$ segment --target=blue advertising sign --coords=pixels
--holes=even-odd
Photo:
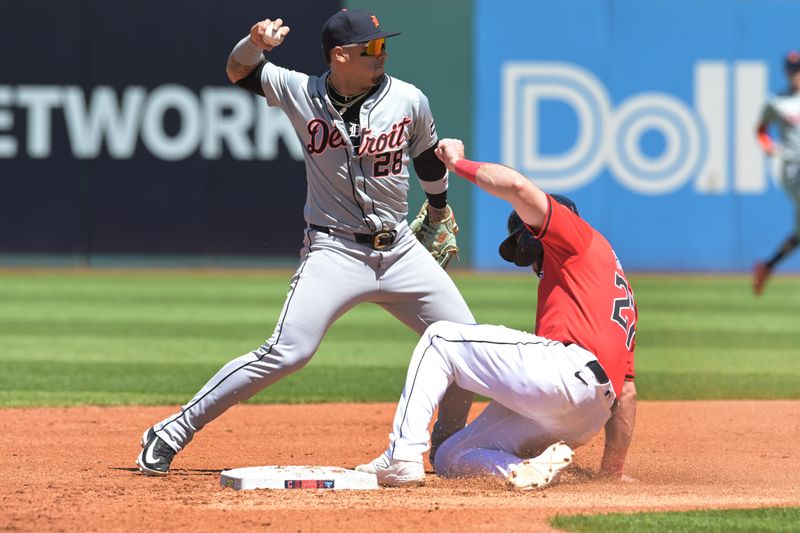
[[[730,2],[722,0],[588,0],[565,3],[534,0],[477,0],[475,14],[475,159],[501,162],[519,170],[548,192],[567,194],[577,203],[583,216],[609,239],[627,269],[658,271],[743,271],[772,253],[794,228],[793,206],[779,187],[777,163],[764,157],[756,140],[756,125],[768,96],[787,87],[781,59],[787,50],[800,47],[794,22],[800,18],[800,2]],[[510,205],[475,190],[474,266],[486,269],[510,267],[497,254]],[[800,270],[800,256],[781,264],[784,270]]]

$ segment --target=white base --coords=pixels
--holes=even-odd
[[[222,471],[220,481],[222,486],[240,490],[265,489],[326,489],[339,490],[344,489],[373,490],[378,488],[376,475],[337,467],[323,466],[257,466]]]

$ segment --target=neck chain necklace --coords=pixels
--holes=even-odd
[[[329,77],[326,82],[329,97],[335,108],[336,108],[340,115],[344,114],[347,110],[365,97],[370,91],[368,90],[356,95],[350,96],[345,96],[338,93],[331,83]]]

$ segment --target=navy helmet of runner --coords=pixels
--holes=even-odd
[[[543,254],[542,244],[534,236],[516,212],[512,210],[507,221],[508,236],[499,246],[499,255],[505,260],[521,267],[528,267],[535,264],[538,272]],[[551,197],[559,203],[566,206],[580,217],[576,204],[566,196],[552,193]]]

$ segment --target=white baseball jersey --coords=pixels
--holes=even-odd
[[[435,144],[437,138],[433,119],[426,96],[413,85],[386,75],[377,91],[364,100],[360,108],[361,142],[358,151],[354,148],[343,120],[331,104],[326,91],[327,72],[321,76],[311,76],[268,63],[262,70],[262,86],[268,104],[282,109],[289,118],[304,149],[308,190],[304,215],[307,223],[346,230],[356,233],[368,233],[395,226],[405,219],[408,213],[407,197],[409,186],[408,162]]]

